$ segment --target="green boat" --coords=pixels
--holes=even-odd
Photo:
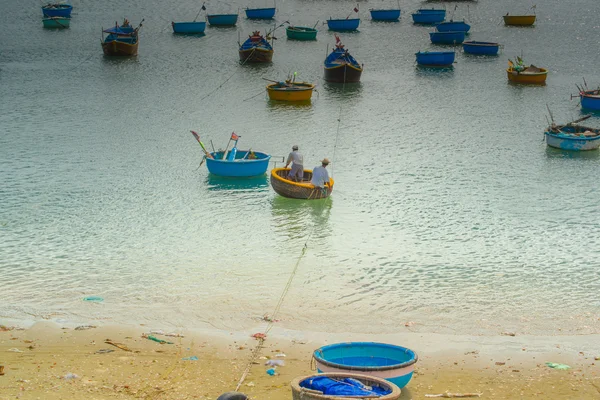
[[[298,26],[288,26],[286,29],[287,38],[289,39],[305,41],[312,40],[316,40],[318,30],[314,28]]]
[[[69,17],[46,17],[42,20],[44,28],[57,29],[62,29],[69,28],[71,18]]]

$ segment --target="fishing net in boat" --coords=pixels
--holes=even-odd
[[[333,379],[325,376],[315,376],[300,382],[300,386],[304,388],[319,391],[325,395],[350,396],[357,396],[380,397],[385,395],[391,393],[391,390],[375,385],[371,386],[367,386],[356,379],[350,378]]]

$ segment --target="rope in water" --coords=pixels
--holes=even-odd
[[[215,93],[220,89],[234,76],[241,71],[238,69],[235,70],[233,74],[232,74],[215,89],[207,94],[201,98],[200,99],[199,101],[202,101],[208,97]],[[245,64],[248,60],[252,58],[253,55],[256,50],[256,46],[250,54],[241,64],[241,66],[245,65]]]

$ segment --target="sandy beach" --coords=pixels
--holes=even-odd
[[[251,354],[258,342],[251,336],[252,332],[225,332],[181,331],[171,332],[184,337],[167,336],[168,331],[159,331],[151,336],[173,344],[162,344],[144,337],[151,329],[145,326],[62,327],[52,323],[40,322],[27,329],[4,327],[0,333],[0,365],[4,365],[4,375],[0,376],[0,399],[103,399],[126,398],[161,399],[216,399],[221,393],[234,390],[251,359]],[[262,350],[239,390],[254,399],[291,399],[290,382],[294,377],[311,374],[311,355],[313,350],[325,344],[348,340],[372,340],[405,345],[419,354],[415,377],[403,391],[401,399],[421,399],[427,394],[456,393],[482,393],[481,398],[494,399],[538,398],[551,399],[597,399],[600,395],[599,335],[548,337],[515,336],[475,337],[412,333],[397,335],[344,335],[289,331],[276,326],[270,331]],[[286,365],[276,368],[276,376],[267,375],[265,362],[270,359],[283,360]],[[546,362],[562,363],[571,366],[569,370],[558,370],[547,367]]]

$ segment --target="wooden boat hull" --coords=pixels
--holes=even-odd
[[[515,83],[526,84],[536,84],[541,85],[545,84],[547,76],[548,71],[544,68],[540,68],[541,72],[537,73],[519,73],[511,68],[506,70],[507,74],[508,80]]]
[[[419,52],[415,53],[416,57],[416,61],[419,66],[432,67],[449,67],[453,65],[455,58],[455,52]]]
[[[71,18],[61,17],[48,17],[50,18],[45,18],[42,20],[43,24],[43,27],[49,29],[65,29],[70,27],[70,22]]]
[[[325,67],[324,76],[324,80],[328,82],[335,83],[355,83],[360,81],[361,76],[362,72],[362,68],[357,68],[351,65],[347,64],[342,64],[344,65],[336,66],[331,68]]]
[[[375,9],[371,9],[370,12],[372,20],[379,21],[398,21],[400,17],[401,9],[391,9],[387,10],[379,9],[380,10]]]
[[[43,16],[48,17],[70,17],[73,9],[74,8],[70,5],[65,5],[59,8],[47,8],[46,6],[42,7]]]
[[[445,20],[446,10],[420,10],[417,12],[412,14],[413,23],[417,24],[428,25],[439,24]]]
[[[595,137],[586,138],[582,137],[567,137],[570,135],[561,135],[547,130],[545,133],[546,142],[549,147],[565,150],[578,151],[582,151],[595,150],[600,148],[600,135]]]
[[[536,15],[519,16],[515,16],[505,15],[503,17],[505,25],[514,26],[530,26],[534,24],[536,19]]]
[[[468,41],[463,43],[463,48],[464,52],[468,54],[481,55],[498,55],[500,44],[492,42],[486,42]]]
[[[438,32],[467,32],[469,31],[471,26],[463,21],[451,21],[447,22],[443,22],[439,24],[435,27]]]
[[[233,26],[237,24],[238,14],[221,14],[219,15],[207,15],[208,23],[212,26]]]
[[[314,87],[314,85],[310,84],[296,86],[292,88],[278,88],[278,83],[274,83],[266,86],[267,90],[270,99],[280,101],[307,101],[311,99]]]
[[[336,31],[354,31],[358,29],[360,23],[360,19],[356,18],[357,19],[331,19],[327,20],[329,30]]]
[[[260,152],[254,152],[258,159],[247,159],[246,155],[249,150],[244,151],[237,151],[234,161],[223,159],[223,152],[214,152],[210,154],[215,158],[211,159],[206,157],[206,163],[209,173],[219,176],[232,177],[248,177],[262,175],[266,173],[271,156],[271,155]]]
[[[585,109],[596,110],[600,110],[600,93],[597,91],[588,91],[580,93],[580,97],[581,107]]]
[[[137,55],[138,51],[138,46],[139,42],[132,44],[122,42],[117,40],[113,40],[108,42],[102,42],[102,48],[105,56],[133,56]]]
[[[252,49],[239,50],[239,55],[240,61],[248,63],[267,63],[272,62],[272,59],[274,51],[260,48],[250,48]]]
[[[304,41],[316,40],[317,34],[318,33],[317,29],[308,27],[287,27],[286,32],[287,38],[290,39]]]
[[[464,32],[460,31],[460,32],[449,31],[451,32],[433,32],[429,33],[431,42],[435,44],[460,44],[464,42],[466,36]]]
[[[245,12],[248,19],[273,19],[276,11],[276,8],[258,8],[256,9],[246,9]]]
[[[308,170],[304,170],[303,182],[295,182],[287,179],[287,175],[291,169],[287,168],[276,168],[271,171],[270,183],[275,192],[284,197],[290,198],[311,200],[327,198],[331,195],[335,181],[330,177],[330,186],[323,189],[315,188],[310,182],[312,175],[312,171]]]
[[[206,22],[172,22],[173,33],[184,34],[200,34],[205,32]]]

